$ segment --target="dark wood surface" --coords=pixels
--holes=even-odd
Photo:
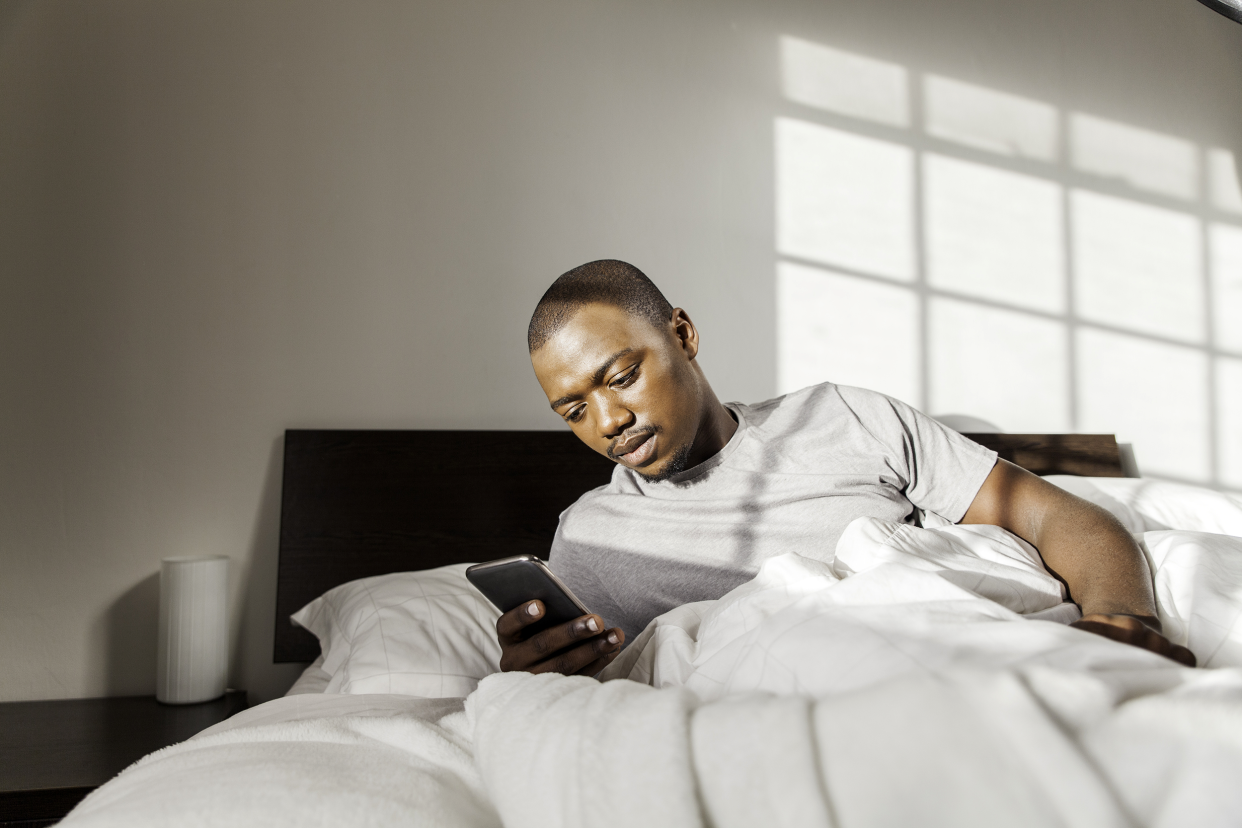
[[[59,819],[94,789],[146,754],[186,739],[211,726],[246,708],[246,691],[230,691],[219,700],[191,705],[162,705],[153,696],[0,703],[0,823]]]
[[[311,661],[319,655],[319,644],[311,634],[288,621],[291,614],[332,587],[359,578],[465,562],[476,562],[529,553],[546,558],[560,513],[586,491],[608,482],[615,464],[585,447],[570,431],[395,431],[289,430],[285,436],[274,658],[276,662]]]
[[[993,434],[969,433],[964,436],[998,452],[1000,457],[1038,475],[1059,474],[1099,477],[1125,477],[1119,450],[1114,434]]]

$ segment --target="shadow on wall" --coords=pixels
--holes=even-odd
[[[233,645],[230,669],[230,684],[248,691],[249,703],[253,705],[281,696],[292,685],[306,665],[302,664],[273,664],[276,591],[283,465],[284,434],[274,440],[269,458],[261,500],[256,518],[249,557],[250,569],[242,575],[245,585],[237,633],[232,640]]]
[[[155,692],[159,597],[159,572],[150,575],[128,590],[109,607],[104,616],[105,634],[105,696],[149,695]]]
[[[293,684],[305,664],[273,665],[276,576],[277,570],[283,450],[283,435],[273,442],[252,538],[249,570],[230,572],[230,582],[243,584],[240,611],[232,609],[231,619],[229,686],[247,690],[252,705],[280,696]],[[109,696],[149,695],[155,692],[160,579],[157,571],[130,588],[108,608],[103,617],[105,649],[104,658],[105,694]],[[238,557],[231,558],[230,568],[238,568]]]

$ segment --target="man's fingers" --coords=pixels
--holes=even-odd
[[[614,649],[577,671],[577,675],[592,676],[596,675],[614,661],[621,651],[621,646],[624,642],[624,632],[617,628],[618,642],[614,645]]]
[[[521,643],[525,645],[538,656],[547,656],[571,646],[577,642],[597,636],[605,630],[602,619],[596,615],[586,615],[569,622],[552,627],[535,634]]]
[[[502,655],[500,666],[503,671],[524,670],[534,672],[550,671],[571,674],[576,672],[596,657],[620,648],[625,636],[620,630],[605,630],[602,619],[596,615],[588,615],[541,631],[523,640],[520,635],[500,636]],[[560,661],[565,650],[576,649],[573,645],[592,639],[597,650],[591,660],[583,661],[576,657],[571,669],[563,669],[567,664]],[[505,617],[498,624],[498,633]],[[513,624],[521,623],[522,619],[518,618]],[[543,666],[550,662],[553,666]]]
[[[588,674],[584,671],[598,661],[611,660],[620,649],[624,634],[618,630],[607,633],[570,649],[564,650],[545,660],[531,665],[526,668],[530,673],[560,673],[565,675]],[[599,669],[603,669],[602,665],[588,675],[594,675]]]
[[[540,600],[533,600],[524,603],[513,609],[501,615],[496,624],[497,632],[502,641],[515,638],[525,628],[543,618],[545,608]]]

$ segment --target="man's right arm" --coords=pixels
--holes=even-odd
[[[545,609],[541,601],[533,599],[502,615],[497,622],[497,633],[502,652],[500,663],[502,671],[524,671],[534,673],[552,672],[565,674],[594,676],[606,667],[619,653],[624,642],[624,632],[619,628],[605,629],[603,621],[598,615],[587,615],[529,636],[524,635],[526,628],[543,618]]]

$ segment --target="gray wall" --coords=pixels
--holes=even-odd
[[[781,97],[779,37],[787,34],[1242,152],[1242,29],[1189,0],[991,0],[780,2],[546,0],[431,2],[5,2],[0,9],[0,665],[0,700],[153,693],[157,570],[164,555],[223,554],[232,557],[233,683],[262,701],[284,691],[297,669],[270,665],[282,430],[295,427],[557,428],[529,368],[522,341],[527,314],[548,281],[592,257],[622,257],[644,268],[701,325],[705,369],[724,399],[762,400],[776,391],[773,121],[790,107]]]

